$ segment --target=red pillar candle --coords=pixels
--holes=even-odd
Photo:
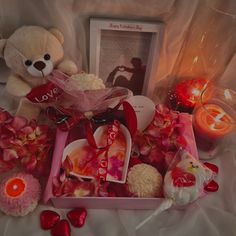
[[[217,144],[217,141],[223,137],[228,134],[233,130],[235,126],[235,122],[233,118],[218,105],[214,104],[206,104],[197,108],[194,114],[194,128],[196,140],[199,147],[200,148],[204,150],[211,150],[215,148]]]

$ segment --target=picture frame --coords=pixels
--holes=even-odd
[[[146,22],[132,21],[98,18],[90,18],[90,47],[89,72],[98,76],[104,81],[107,86],[117,86],[126,87],[133,91],[134,95],[141,95],[152,96],[155,85],[155,79],[162,42],[164,29],[164,24],[160,22]]]

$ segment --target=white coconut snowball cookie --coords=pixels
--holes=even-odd
[[[81,90],[89,90],[104,89],[105,87],[103,80],[96,76],[97,75],[84,73],[80,73],[78,74],[73,75],[69,78],[71,79],[67,85],[70,86],[77,87]]]
[[[163,179],[161,175],[157,170],[157,169],[150,165],[142,163],[143,164],[138,164],[133,166],[128,173],[127,182],[129,189],[129,191],[138,197],[144,197],[142,198],[149,197],[159,197],[162,191],[162,187]]]

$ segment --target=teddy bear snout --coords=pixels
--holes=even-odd
[[[33,65],[37,70],[42,71],[46,66],[46,64],[42,61],[36,61]]]

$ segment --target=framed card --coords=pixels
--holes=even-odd
[[[157,69],[163,34],[164,24],[159,22],[152,23],[144,22],[129,21],[93,18],[90,21],[90,52],[89,71],[103,79],[107,86],[119,86],[126,87],[133,91],[134,95],[141,95],[152,96],[155,83],[155,76]]]

